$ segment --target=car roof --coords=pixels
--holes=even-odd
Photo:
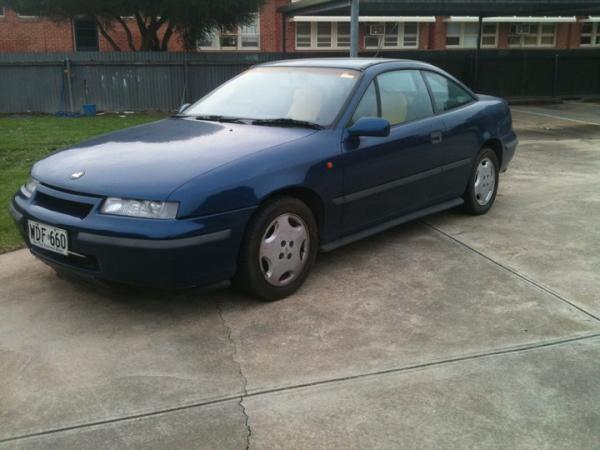
[[[375,65],[394,63],[396,65],[405,66],[405,68],[420,67],[430,67],[430,64],[414,60],[383,58],[354,58],[332,57],[330,58],[316,58],[290,59],[264,63],[259,66],[280,67],[312,67],[335,68],[345,69],[364,70]]]

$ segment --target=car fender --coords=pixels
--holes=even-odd
[[[314,192],[325,202],[340,195],[342,188],[342,167],[337,163],[340,151],[340,130],[322,130],[301,139],[261,151],[218,168],[213,171],[194,178],[181,186],[169,195],[169,200],[180,202],[179,218],[197,217],[246,208],[257,207],[265,199],[274,193],[293,188],[305,188]]]

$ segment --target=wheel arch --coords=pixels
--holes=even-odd
[[[492,149],[495,153],[499,163],[498,172],[502,166],[503,160],[503,147],[502,143],[499,139],[495,138],[489,138],[483,143],[482,148],[488,148]]]
[[[312,212],[315,218],[320,236],[325,224],[325,207],[322,199],[316,191],[304,186],[289,186],[281,188],[270,193],[261,199],[258,206],[258,210],[268,203],[273,201],[278,198],[286,196],[296,198],[306,204]]]

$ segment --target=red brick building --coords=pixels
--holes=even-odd
[[[197,50],[214,52],[233,51],[251,51],[280,52],[284,50],[308,52],[344,51],[349,48],[350,36],[349,17],[339,16],[295,16],[286,21],[285,40],[281,16],[277,11],[280,6],[287,4],[290,0],[268,0],[252,24],[225,31],[218,31],[198,42]],[[404,16],[388,17],[361,16],[359,45],[362,50],[379,53],[405,49],[428,49],[433,50],[475,48],[477,43],[477,17],[438,17],[430,16],[408,17]],[[600,48],[600,17],[521,17],[507,16],[486,18],[483,23],[482,48],[497,49],[515,48],[546,49]],[[19,15],[15,12],[0,8],[0,52],[61,52],[84,51],[110,51],[114,49],[98,30],[92,21],[82,20],[55,22],[45,18]],[[109,34],[124,52],[129,49],[124,31],[117,24]],[[182,44],[174,37],[169,44],[169,51],[183,51]],[[138,42],[140,37],[133,25],[134,41]]]

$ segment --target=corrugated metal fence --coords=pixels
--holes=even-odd
[[[196,100],[226,80],[255,64],[290,57],[345,56],[332,53],[321,54],[235,53],[80,53],[21,54],[0,54],[0,113],[29,112],[52,113],[70,111],[72,102],[74,111],[79,111],[84,103],[95,103],[98,109],[110,111],[175,110],[181,103]],[[447,70],[480,92],[511,97],[566,96],[600,96],[600,50],[482,50],[477,66],[475,51],[419,51],[387,52],[381,56],[428,61]],[[70,80],[66,75],[68,67],[71,74]]]

